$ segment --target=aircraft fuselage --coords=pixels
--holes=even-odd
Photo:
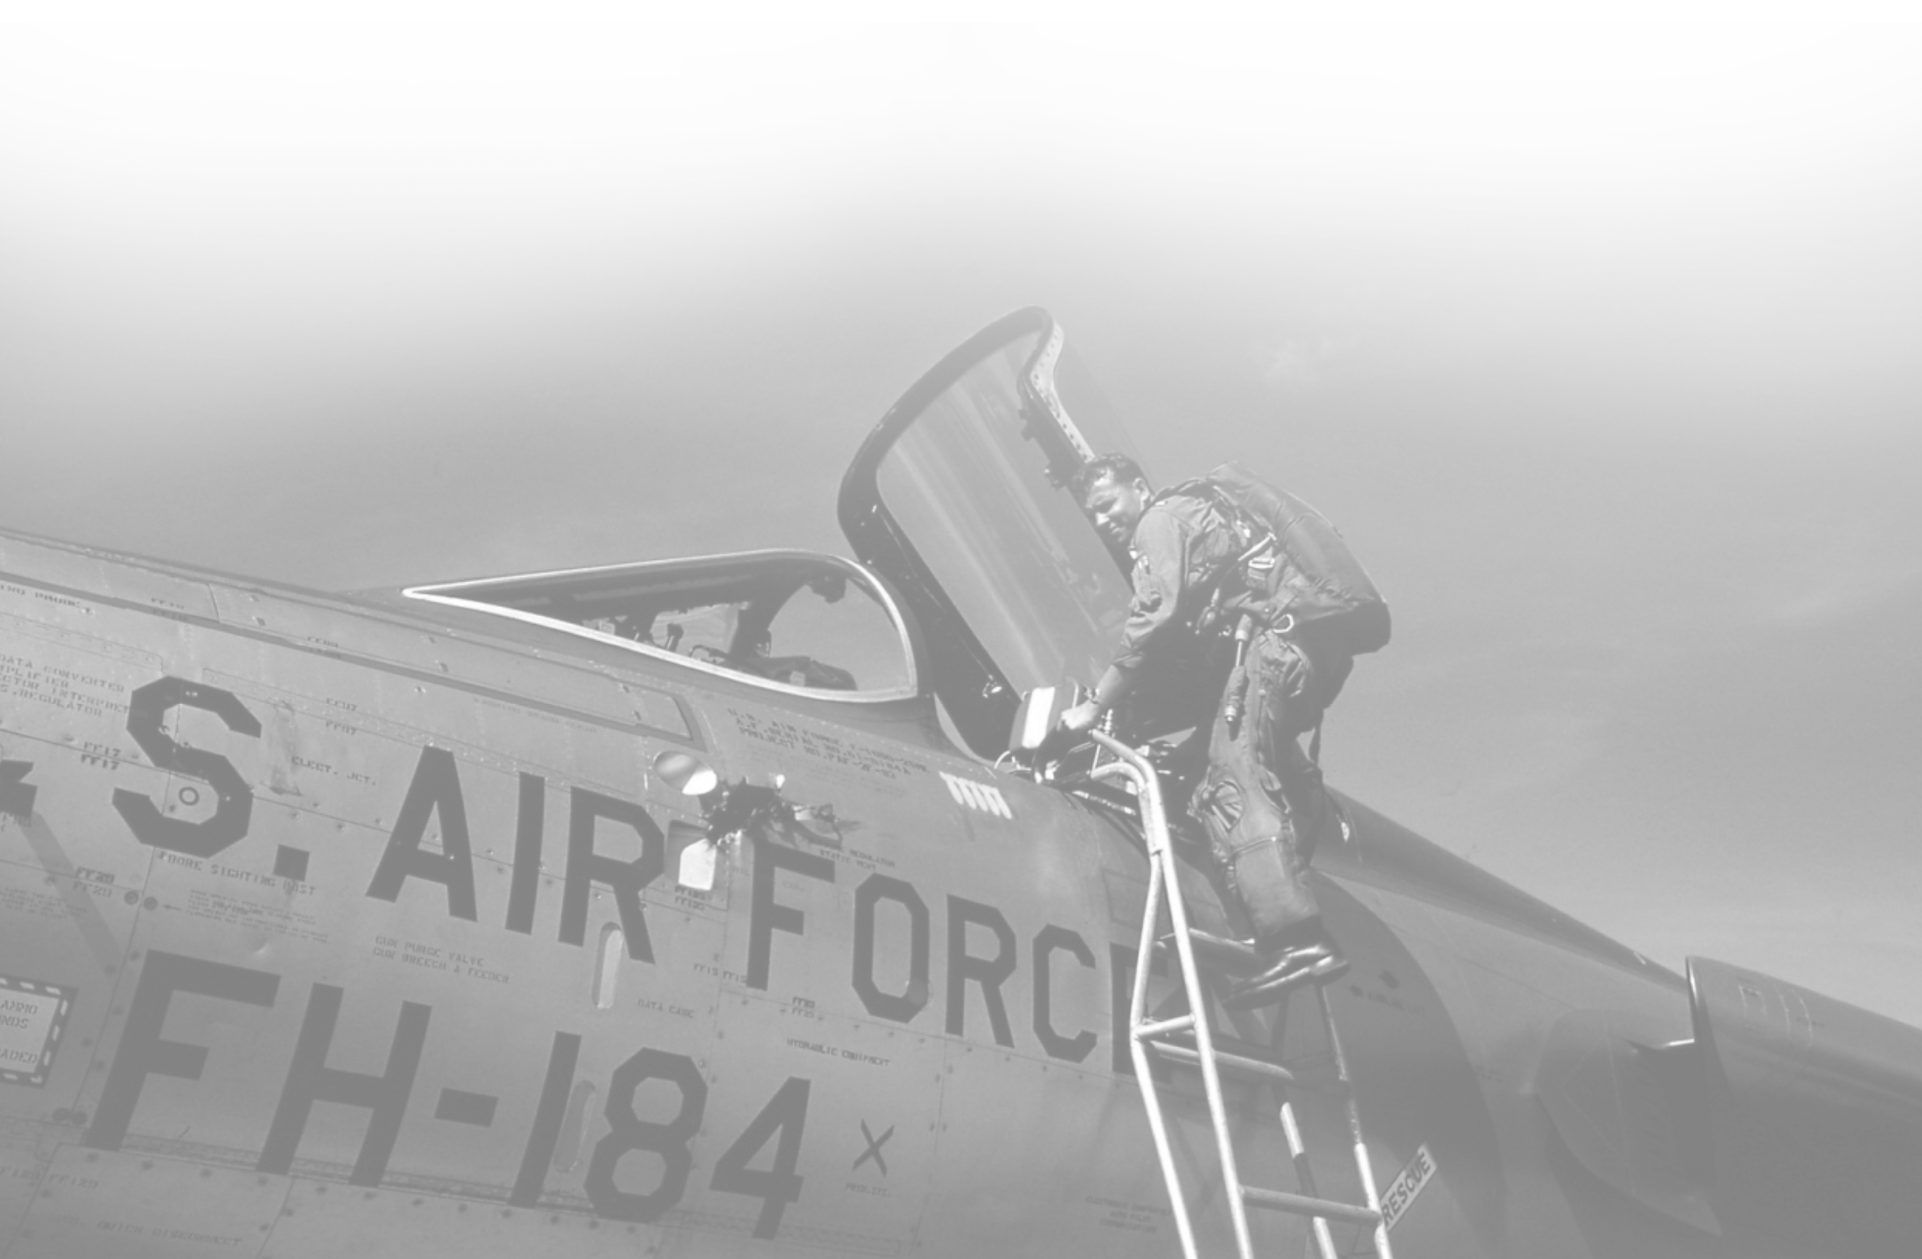
[[[0,993],[9,1021],[0,1123],[0,1226],[13,1254],[643,1253],[758,1254],[772,1243],[831,1253],[1170,1253],[1174,1238],[1121,1028],[1147,869],[1127,827],[1102,808],[958,755],[913,705],[812,702],[611,652],[547,650],[472,627],[11,537],[0,546]],[[1503,1254],[1580,1237],[1529,1093],[1546,1026],[1597,1001],[1685,1037],[1688,1011],[1675,979],[1355,807],[1357,835],[1318,856],[1330,917],[1356,961],[1334,999],[1349,1038],[1379,1166],[1398,1168],[1422,1149],[1439,1170],[1395,1230],[1411,1255],[1444,1238]],[[799,820],[726,843],[712,892],[677,885],[679,851],[704,833],[698,807],[649,768],[671,749],[696,755],[726,780],[774,783]],[[1286,1167],[1270,1098],[1239,1085],[1249,1180]],[[1310,1147],[1329,1151],[1323,1189],[1353,1191],[1333,1100],[1309,1099]],[[1176,1071],[1180,1141],[1206,1146],[1197,1080]],[[1312,1061],[1314,1028],[1268,1015],[1243,1024]],[[1223,921],[1215,895],[1197,878],[1190,897],[1203,922]],[[1296,1245],[1297,1222],[1264,1222],[1272,1243]]]

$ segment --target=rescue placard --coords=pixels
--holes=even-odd
[[[1436,1165],[1425,1144],[1418,1147],[1414,1155],[1382,1195],[1382,1210],[1386,1227],[1391,1230],[1436,1173]]]

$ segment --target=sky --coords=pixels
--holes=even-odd
[[[1922,592],[1922,27],[1754,21],[1217,26],[1186,24],[571,26],[544,23],[5,26],[0,48],[0,525],[337,590],[785,544],[847,552],[832,515],[841,469],[887,407],[949,348],[1010,309],[1048,306],[1163,478],[1237,458],[1324,508],[1342,527],[1394,606],[1395,641],[1360,665],[1329,721],[1324,761],[1336,786],[1668,966],[1694,953],[1754,968],[1922,1025],[1922,662],[1913,646]]]

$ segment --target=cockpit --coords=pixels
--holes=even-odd
[[[1111,650],[1129,601],[1127,576],[1084,516],[1071,486],[1075,473],[1098,452],[1136,453],[1105,401],[1064,349],[1064,336],[1047,311],[1032,307],[996,321],[943,360],[892,408],[859,449],[841,487],[838,516],[860,563],[819,553],[784,550],[648,562],[413,587],[405,597],[512,618],[709,672],[816,698],[856,701],[938,698],[955,732],[978,755],[992,760],[1008,748],[1011,721],[1023,691],[1069,680],[1093,682]]]
[[[502,615],[676,661],[702,671],[744,677],[785,690],[857,700],[895,699],[917,694],[914,655],[904,618],[886,589],[860,566],[839,557],[800,551],[761,551],[730,555],[658,561],[415,587],[404,591],[405,597]]]

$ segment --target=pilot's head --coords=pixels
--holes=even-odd
[[[1125,548],[1132,540],[1135,527],[1152,498],[1152,490],[1138,464],[1125,454],[1107,454],[1086,464],[1075,480],[1081,506],[1105,541],[1112,547]]]

